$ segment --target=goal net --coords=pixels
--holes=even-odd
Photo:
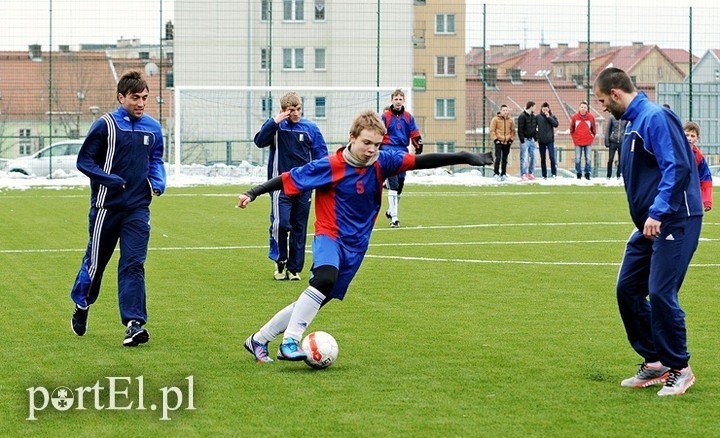
[[[390,104],[392,92],[398,88],[404,91],[406,98],[406,108],[411,111],[412,97],[411,87],[255,87],[247,86],[225,87],[201,86],[176,86],[173,148],[170,161],[175,167],[176,174],[185,165],[200,165],[211,166],[217,164],[233,166],[246,162],[252,165],[263,165],[267,163],[268,148],[257,148],[253,142],[253,138],[264,122],[280,112],[280,99],[288,91],[297,91],[303,99],[303,117],[317,123],[331,152],[347,143],[351,121],[357,113],[368,109],[380,112]]]

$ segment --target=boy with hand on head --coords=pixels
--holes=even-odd
[[[350,283],[358,271],[368,248],[371,233],[381,206],[383,181],[389,177],[413,169],[424,169],[457,164],[479,166],[492,164],[492,154],[475,154],[467,152],[415,155],[403,150],[379,150],[386,130],[384,124],[374,111],[365,111],[356,116],[352,124],[349,143],[332,155],[293,169],[247,191],[239,196],[238,207],[244,208],[258,196],[276,190],[291,194],[316,189],[315,210],[316,214],[315,235],[312,245],[313,263],[309,285],[296,300],[279,311],[262,327],[245,341],[245,347],[258,362],[273,363],[268,353],[268,343],[284,332],[277,356],[281,360],[299,361],[307,358],[300,346],[303,334],[321,308],[332,299],[343,299]]]
[[[274,117],[267,119],[254,138],[254,142],[258,148],[269,147],[268,166],[268,180],[305,163],[327,156],[328,152],[325,140],[318,126],[302,116],[302,98],[297,92],[289,92],[280,97],[281,112]],[[273,275],[274,280],[286,280],[297,281],[301,280],[300,273],[304,269],[307,226],[311,203],[311,191],[306,191],[289,196],[280,191],[271,192],[271,201],[268,256],[276,265]]]

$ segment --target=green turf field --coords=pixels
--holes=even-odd
[[[117,310],[116,253],[106,273],[100,298],[90,311],[88,334],[79,338],[68,327],[73,305],[68,296],[87,241],[88,188],[0,190],[0,264],[3,301],[0,388],[0,436],[137,436],[141,435],[182,436],[717,436],[720,426],[720,290],[720,223],[717,210],[706,215],[701,243],[681,292],[696,383],[683,397],[659,398],[655,388],[628,390],[618,383],[635,372],[640,359],[629,347],[617,312],[614,284],[625,241],[632,229],[622,188],[594,186],[540,186],[462,187],[409,185],[401,202],[401,229],[390,230],[384,217],[378,222],[367,257],[344,302],[333,302],[321,311],[310,328],[333,333],[340,346],[339,360],[329,369],[316,372],[302,363],[256,364],[241,344],[279,308],[294,300],[306,285],[307,267],[302,282],[273,282],[273,265],[266,257],[269,197],[261,197],[246,210],[233,209],[240,187],[172,188],[154,202],[147,272],[150,343],[136,348],[122,348],[123,331]],[[49,404],[29,421],[30,388],[35,388],[35,406],[42,406],[42,388],[68,387],[74,395],[74,407],[64,412]],[[128,410],[110,410],[109,377],[115,378],[116,408],[133,404]],[[172,410],[161,421],[163,391]],[[87,387],[83,407],[77,410],[78,388]],[[141,380],[143,409],[138,409]]]

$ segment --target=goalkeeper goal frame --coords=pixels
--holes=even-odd
[[[392,92],[397,89],[403,90],[406,100],[405,107],[412,112],[412,86],[378,87],[312,86],[191,86],[176,85],[174,91],[174,118],[172,167],[177,176],[183,164],[204,164],[215,161],[220,162],[226,147],[240,149],[234,155],[260,154],[260,158],[252,161],[260,162],[266,158],[266,150],[258,152],[252,142],[254,135],[269,117],[274,117],[280,110],[279,97],[290,91],[297,91],[303,100],[303,117],[317,123],[331,150],[347,141],[352,118],[361,111],[371,109],[379,113],[390,104]],[[204,141],[217,144],[217,151],[208,153],[207,149],[192,158],[183,159],[184,144],[202,145]]]

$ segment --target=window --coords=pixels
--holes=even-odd
[[[437,152],[446,153],[451,153],[455,152],[455,149],[456,145],[454,141],[440,141],[436,142],[436,150]]]
[[[283,70],[300,70],[304,69],[304,49],[299,48],[289,49],[283,49]]]
[[[326,49],[322,48],[316,48],[315,51],[315,70],[326,70]]]
[[[260,69],[264,71],[269,69],[269,49],[261,49],[260,54],[261,58],[260,63]]]
[[[272,105],[272,99],[269,97],[263,97],[261,102],[262,108],[262,114],[265,115],[272,116],[273,112]]]
[[[30,140],[31,130],[29,129],[19,129],[19,155],[29,155],[31,152],[31,138]]]
[[[326,97],[316,97],[315,100],[315,114],[316,118],[321,119],[325,119],[326,117]]]
[[[303,11],[304,5],[304,0],[284,0],[283,5],[284,3],[283,21],[304,21],[304,15]]]
[[[314,17],[315,21],[325,21],[325,0],[315,0]]]
[[[435,119],[455,119],[455,99],[435,99]]]
[[[261,21],[269,21],[271,18],[271,5],[270,0],[261,0]]]
[[[435,34],[455,34],[455,14],[437,14],[436,17],[436,21]]]
[[[166,88],[170,89],[174,87],[174,70],[170,70],[166,72],[165,83]],[[93,113],[95,118],[97,113]]]
[[[486,68],[483,76],[483,80],[485,84],[486,87],[491,88],[496,88],[497,84],[497,69],[493,68]]]
[[[437,56],[436,59],[436,70],[435,72],[436,76],[455,76],[455,57],[451,56]]]
[[[585,75],[583,74],[572,74],[571,78],[574,84],[578,87],[583,87],[584,85],[585,79]]]

